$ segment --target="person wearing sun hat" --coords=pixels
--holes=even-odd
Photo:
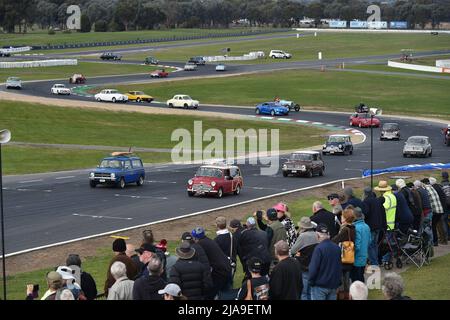
[[[295,226],[293,222],[290,217],[288,206],[284,203],[283,202],[279,202],[272,208],[277,211],[277,215],[278,219],[284,227],[286,231],[286,235],[287,239],[286,239],[290,248],[294,245],[295,242],[297,237],[297,233],[295,229]]]

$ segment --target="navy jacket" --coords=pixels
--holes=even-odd
[[[417,191],[419,192],[422,202],[422,209],[431,209],[431,205],[429,197],[427,191],[423,188],[418,188]]]
[[[370,227],[371,231],[379,230],[383,230],[386,228],[383,224],[383,217],[385,217],[385,210],[383,204],[384,197],[381,199],[376,197],[374,193],[365,198],[363,202],[366,208],[365,219],[366,224]]]
[[[406,200],[403,195],[403,194],[399,192],[395,192],[394,195],[395,195],[397,200],[396,217],[396,222],[400,224],[412,224],[414,219],[411,211]]]
[[[354,207],[359,207],[362,211],[363,215],[364,213],[365,215],[367,210],[365,204],[360,199],[353,196],[349,198],[347,202],[342,204],[342,208],[345,209],[348,205],[352,205]]]
[[[339,287],[341,283],[342,272],[341,253],[341,248],[330,240],[324,240],[315,247],[309,267],[309,284],[312,286],[316,286],[329,289],[335,289]]]

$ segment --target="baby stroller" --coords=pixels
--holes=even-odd
[[[408,241],[407,240],[402,232],[397,229],[386,231],[381,235],[381,239],[378,244],[379,250],[379,255],[383,258],[386,254],[390,253],[389,261],[383,261],[383,265],[386,270],[391,270],[393,267],[393,260],[395,259],[397,269],[403,267],[403,262],[401,258],[402,255],[401,246]]]
[[[425,264],[429,265],[429,259],[432,254],[432,244],[430,236],[431,231],[426,228],[420,232],[412,229],[408,230],[407,238],[407,242],[400,247],[402,255],[402,260],[407,264],[411,262],[418,268],[420,268]]]

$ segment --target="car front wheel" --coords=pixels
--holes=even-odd
[[[234,192],[235,195],[239,195],[241,191],[241,189],[240,185],[237,185],[236,190]]]
[[[169,103],[168,107],[171,108],[173,108],[173,104],[171,103]]]
[[[256,107],[255,112],[258,116],[260,114],[260,110],[261,109],[257,108]]]
[[[222,198],[223,196],[223,189],[221,188],[220,187],[217,193],[217,198]]]
[[[270,112],[271,116],[275,116],[275,111],[273,110]]]
[[[190,191],[187,192],[189,197],[193,197],[194,196],[194,192]]]
[[[143,186],[144,184],[144,177],[142,176],[140,176],[136,183],[138,187],[139,186]]]
[[[90,181],[90,186],[91,188],[95,188],[97,184],[95,181]]]
[[[119,182],[119,187],[120,189],[124,189],[126,184],[124,178],[121,178]]]
[[[114,103],[116,103],[116,98],[114,96],[112,99],[113,104]]]

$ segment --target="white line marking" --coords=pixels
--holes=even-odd
[[[65,179],[75,178],[75,176],[67,176],[65,177],[59,177],[55,178],[56,180]]]
[[[22,184],[34,182],[39,182],[44,180],[41,179],[37,179],[39,180],[31,180],[18,182]]]
[[[307,123],[310,121],[302,120],[296,120],[296,122],[301,123]]]
[[[146,196],[141,196],[129,195],[125,195],[115,194],[116,197],[126,197],[136,199],[153,199],[168,200],[168,198],[166,197],[162,197]]]
[[[365,170],[361,169],[358,169],[346,168],[343,170],[348,171],[357,171],[361,172]]]
[[[168,166],[156,166],[158,167],[154,167],[154,169],[158,169],[170,167]]]
[[[173,184],[177,184],[177,182],[171,181],[158,181],[150,180],[145,182],[150,183],[164,183]]]
[[[249,187],[249,188],[257,190],[273,190],[286,191],[287,189],[272,188],[258,187]]]
[[[132,218],[119,217],[103,216],[92,215],[78,214],[74,213],[73,216],[86,217],[96,218],[101,219],[109,219],[126,220],[132,220]]]

